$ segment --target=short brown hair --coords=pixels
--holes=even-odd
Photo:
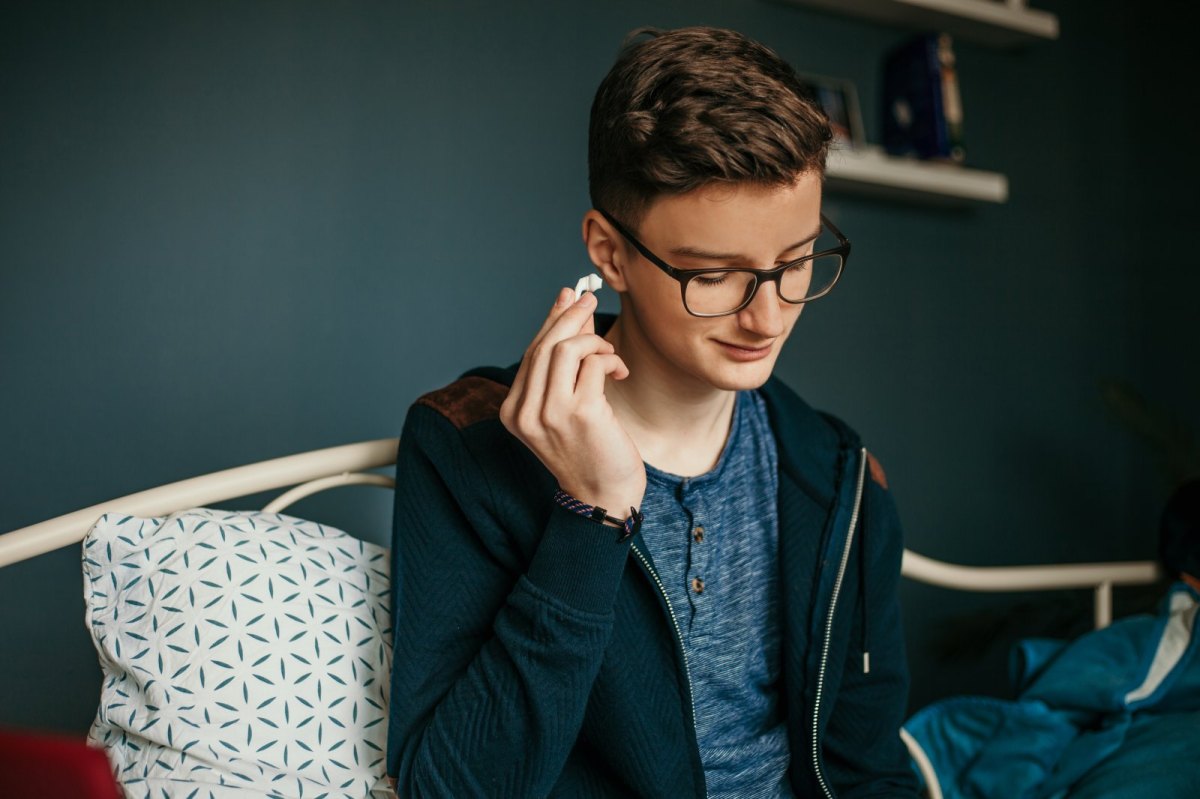
[[[711,183],[750,183],[772,186],[790,185],[798,175],[813,170],[822,175],[832,134],[826,115],[799,82],[793,69],[770,49],[734,31],[707,27],[692,27],[666,31],[644,27],[629,33],[616,62],[600,85],[592,105],[589,132],[589,185],[592,205],[635,227],[653,200],[662,195],[681,194]],[[646,33],[653,38],[635,41]]]

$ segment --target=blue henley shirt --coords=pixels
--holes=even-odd
[[[641,509],[646,517],[641,531],[679,623],[688,660],[695,710],[696,730],[710,798],[791,799],[787,776],[789,745],[777,689],[781,670],[778,567],[777,454],[765,404],[758,391],[741,391],[736,398],[730,433],[717,465],[707,474],[684,479],[647,465],[647,488]]]

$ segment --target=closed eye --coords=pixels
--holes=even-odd
[[[729,279],[729,273],[719,272],[714,273],[707,273],[694,277],[693,281],[705,286],[714,286],[721,285]]]

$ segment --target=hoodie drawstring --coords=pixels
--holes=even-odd
[[[868,529],[866,491],[862,496],[859,516],[858,545],[858,600],[862,630],[862,665],[864,674],[870,674],[870,650],[869,617],[867,606],[866,576],[868,571],[866,561],[867,544],[866,535]],[[862,452],[862,457],[868,457],[865,448]]]

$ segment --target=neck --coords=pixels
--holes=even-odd
[[[709,471],[719,459],[730,430],[736,392],[716,388],[676,369],[644,342],[635,341],[637,326],[625,326],[619,317],[605,336],[629,369],[629,376],[623,381],[607,380],[606,395],[618,419],[634,441],[645,461],[665,471],[684,476],[693,476]]]

